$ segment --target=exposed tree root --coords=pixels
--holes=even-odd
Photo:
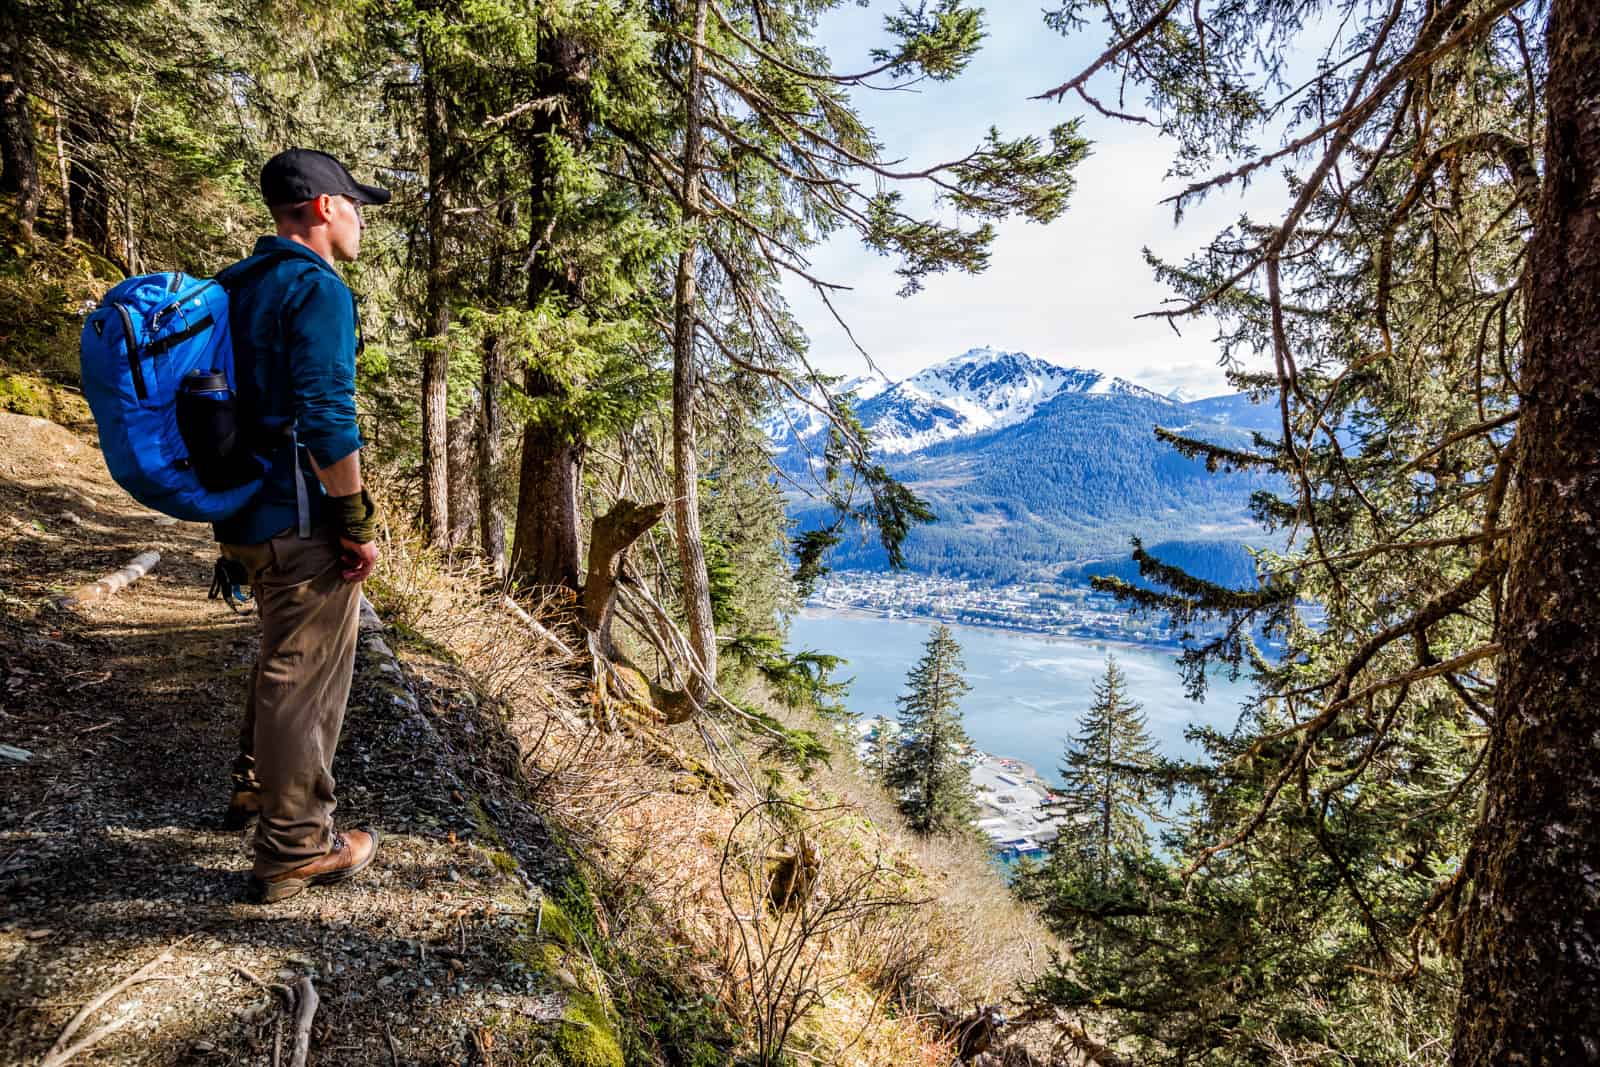
[[[290,1067],[305,1067],[310,1048],[311,1028],[320,1000],[310,976],[302,976],[295,987],[296,1013]]]
[[[93,1031],[86,1037],[75,1043],[70,1043],[83,1025],[94,1013],[119,994],[134,985],[156,980],[154,973],[161,965],[173,959],[173,950],[189,939],[185,938],[170,946],[150,962],[95,996],[72,1017],[40,1063],[39,1067],[60,1067],[132,1021],[134,1017],[130,1012]]]

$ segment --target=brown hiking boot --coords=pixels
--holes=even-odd
[[[222,820],[222,829],[229,831],[237,831],[245,828],[259,815],[261,808],[260,783],[255,774],[253,757],[241,754],[235,761],[231,775],[232,790],[227,810]]]
[[[347,832],[335,831],[332,836],[332,846],[326,854],[289,871],[265,879],[252,875],[250,881],[252,896],[256,902],[266,904],[275,903],[295,896],[310,886],[336,884],[350,879],[370,865],[377,851],[379,834],[371,830],[352,830]]]

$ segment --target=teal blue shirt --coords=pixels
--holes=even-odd
[[[259,544],[297,524],[294,476],[305,480],[314,525],[325,508],[323,488],[303,455],[296,463],[283,431],[292,425],[303,451],[324,469],[355,452],[363,445],[356,423],[355,382],[358,329],[354,297],[333,266],[309,248],[279,236],[260,237],[251,256],[217,276],[229,288],[229,324],[234,357],[240,427],[277,442],[261,452],[269,465],[261,492],[241,512],[213,525],[217,541],[234,544]]]

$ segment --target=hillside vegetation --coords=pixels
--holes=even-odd
[[[1595,858],[1600,852],[1600,584],[1600,109],[1600,7],[1591,0],[1058,0],[1036,14],[1085,68],[961,83],[1005,5],[889,2],[852,70],[822,47],[821,20],[845,0],[100,0],[9,0],[0,14],[0,768],[0,1049],[29,1061],[286,1062],[533,1064],[941,1063],[979,1051],[935,1026],[986,1004],[1010,1007],[992,1058],[1190,1065],[1595,1063],[1600,1017]],[[201,598],[214,550],[204,529],[156,520],[105,483],[76,390],[76,330],[110,284],[161,269],[212,277],[276,228],[260,201],[260,167],[291,144],[328,150],[395,195],[365,215],[328,194],[360,339],[355,378],[363,463],[381,555],[339,777],[345,814],[394,829],[372,877],[264,912],[239,901],[240,839],[210,829],[250,651],[250,623]],[[1142,548],[1092,585],[1186,636],[1181,665],[1195,697],[1219,671],[1248,678],[1253,696],[1230,732],[1194,731],[1195,760],[1150,760],[1110,668],[1075,766],[1102,832],[1064,834],[1010,896],[963,834],[912,836],[893,810],[920,796],[907,780],[891,796],[856,774],[835,657],[786,646],[786,620],[858,536],[890,567],[1060,574],[1120,548],[1131,533],[1210,566],[1213,540],[1258,544],[1249,581],[1229,586]],[[936,275],[982,272],[1008,232],[1062,218],[1089,150],[1083,111],[1164,139],[1177,216],[1212,195],[1281,180],[1282,211],[1241,217],[1175,260],[1149,254],[1156,316],[1211,328],[1234,392],[1263,400],[1253,434],[1125,382],[1008,399],[1029,415],[902,453],[875,452],[862,413],[818,374],[785,284],[829,296],[834,248],[887,257],[906,298]],[[1037,130],[988,129],[934,158],[897,159],[863,119],[862,95],[947,84],[1032,98]],[[803,473],[778,458],[766,426],[793,399],[823,427]],[[919,794],[952,819],[960,732],[942,727]],[[818,504],[800,529],[785,514],[797,479]],[[940,430],[932,405],[904,407],[902,429]],[[1151,835],[1139,817],[1155,797],[1172,817]],[[923,673],[941,693],[952,648]],[[85,599],[61,595],[127,565]]]
[[[110,480],[92,443],[45,419],[0,412],[0,545],[0,678],[4,742],[29,752],[27,763],[7,765],[0,876],[8,911],[0,935],[0,1059],[26,1064],[42,1056],[78,1006],[166,951],[157,978],[112,1001],[79,1037],[112,1020],[125,1024],[96,1047],[100,1063],[262,1062],[287,1021],[268,985],[312,976],[323,998],[313,1045],[318,1063],[556,1063],[595,1067],[626,1063],[727,1064],[793,1021],[786,1047],[821,1062],[942,1065],[952,1055],[932,1011],[1003,1001],[1040,966],[1051,939],[1006,893],[976,845],[916,838],[844,749],[808,780],[750,781],[755,756],[722,749],[720,758],[591,720],[578,683],[585,665],[564,659],[417,545],[394,539],[371,595],[378,610],[364,636],[340,760],[340,821],[376,823],[385,834],[381,863],[347,891],[308,895],[266,912],[242,901],[249,839],[218,829],[255,625],[204,596],[214,554],[207,527],[166,522],[133,504]],[[809,930],[789,945],[766,900],[770,868],[802,832],[825,859]],[[58,611],[56,597],[152,548],[163,558],[150,577],[103,605]],[[758,801],[783,807],[783,829],[752,836],[735,827]],[[71,392],[36,384],[77,412]]]

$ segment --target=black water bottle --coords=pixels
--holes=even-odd
[[[176,404],[179,431],[189,452],[190,461],[202,485],[211,490],[227,490],[247,483],[260,475],[260,464],[239,439],[236,397],[223,372],[216,369],[197,369],[186,374],[180,381]]]

